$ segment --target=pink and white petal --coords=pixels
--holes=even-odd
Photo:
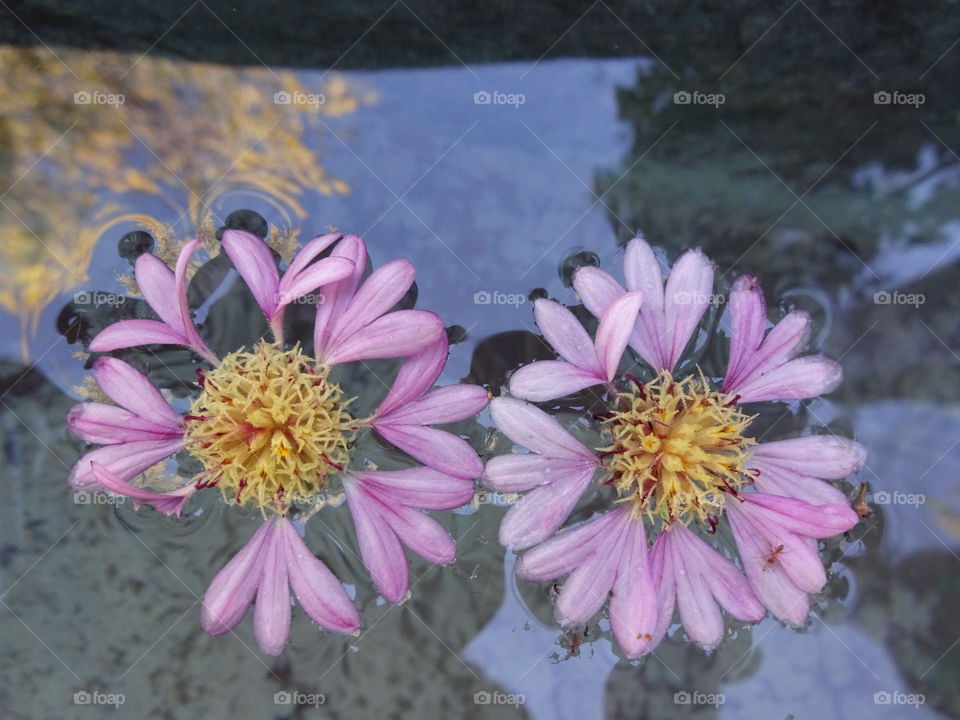
[[[674,567],[676,590],[676,600],[683,626],[690,638],[700,645],[708,648],[717,645],[723,637],[725,629],[719,606],[706,581],[705,575],[712,569],[704,566],[702,560],[690,552],[681,535],[688,531],[681,525],[676,525],[668,532],[680,534],[673,537],[669,543],[670,559]]]
[[[851,529],[859,520],[857,513],[846,504],[840,505],[825,505],[815,506],[798,499],[761,492],[751,492],[743,495],[745,501],[741,507],[753,519],[761,520],[770,524],[778,524],[796,534],[814,538],[831,537]]]
[[[101,486],[110,491],[149,504],[162,513],[168,516],[172,514],[179,516],[185,501],[197,491],[195,485],[188,485],[169,493],[158,493],[134,486],[120,478],[98,463],[94,462],[92,468],[94,475]]]
[[[284,274],[286,276],[292,274],[295,276],[303,272],[317,256],[321,254],[325,249],[335,242],[343,238],[343,233],[329,233],[315,238],[308,242],[298,251]]]
[[[714,271],[712,262],[699,250],[692,250],[685,253],[674,263],[666,284],[664,300],[666,338],[662,348],[665,354],[666,368],[672,370],[680,359],[698,326],[709,304],[713,288]]]
[[[465,440],[450,433],[421,425],[394,425],[377,423],[373,426],[381,436],[419,461],[436,470],[457,477],[470,479],[479,478],[483,471],[483,464],[475,452]]]
[[[353,273],[345,279],[333,283],[324,289],[324,302],[317,306],[314,329],[314,344],[317,357],[322,357],[327,353],[336,324],[337,319],[350,301],[358,286],[366,268],[367,256],[365,243],[358,236],[348,235],[338,242],[331,253],[330,257],[343,257],[354,263]]]
[[[378,414],[382,420],[387,420],[392,424],[445,424],[473,417],[486,407],[489,401],[489,395],[486,389],[477,385],[465,384],[457,384],[433,390],[386,415]]]
[[[651,633],[652,637],[643,652],[645,654],[651,652],[664,638],[672,622],[676,599],[676,588],[671,554],[668,545],[669,532],[662,531],[649,551],[648,562],[651,581],[655,591],[656,597],[655,601],[657,614],[654,629]]]
[[[552,580],[568,573],[586,561],[594,552],[596,548],[609,534],[622,525],[625,509],[619,509],[601,515],[578,526],[564,530],[555,536],[524,553],[517,562],[516,572],[519,577],[529,580],[538,581]]]
[[[421,511],[403,505],[380,503],[384,508],[382,515],[402,542],[418,555],[429,562],[445,565],[453,562],[456,556],[456,549],[452,538],[437,522]],[[371,502],[380,502],[375,498]]]
[[[629,241],[625,251],[624,262],[624,273],[627,288],[632,291],[638,291],[642,293],[645,299],[645,307],[653,312],[664,309],[664,283],[659,263],[648,243],[641,237],[637,237]]]
[[[280,281],[278,288],[274,316],[282,308],[299,298],[319,288],[343,279],[353,273],[353,264],[348,259],[337,257],[330,257],[320,260],[295,275],[288,271]]]
[[[237,271],[244,280],[262,311],[267,318],[272,318],[278,306],[279,274],[273,254],[264,240],[246,231],[228,229],[223,234],[221,242],[223,248],[232,261]]]
[[[219,360],[201,338],[192,319],[187,301],[187,280],[186,275],[191,255],[199,244],[201,239],[196,238],[185,245],[179,253],[174,273],[176,284],[176,296],[179,303],[182,323],[187,340],[187,345],[197,353],[213,364],[217,364]]]
[[[601,365],[604,379],[609,382],[614,376],[637,321],[642,301],[642,294],[638,292],[628,292],[613,302],[602,316],[596,335],[596,352]]]
[[[327,630],[338,633],[351,633],[360,626],[361,620],[358,612],[338,580],[325,564],[311,553],[292,524],[286,520],[282,520],[282,530],[286,544],[286,555],[288,576],[293,591],[304,610],[314,621]]]
[[[769,555],[770,549],[768,544],[743,515],[728,512],[729,520],[748,580],[761,601],[774,617],[793,626],[802,626],[806,620],[809,610],[809,596],[797,587],[790,579],[779,563],[768,563],[763,559]]]
[[[147,420],[128,410],[114,405],[92,402],[85,402],[72,407],[67,416],[67,423],[73,433],[86,442],[95,444],[106,445],[139,440],[161,440],[182,437],[183,431]]]
[[[524,491],[553,482],[576,473],[596,470],[597,462],[593,459],[582,458],[576,459],[551,457],[537,454],[509,454],[492,457],[486,464],[481,483],[497,492],[510,493]]]
[[[767,334],[765,339],[754,349],[745,355],[734,377],[728,369],[724,384],[724,392],[737,393],[741,386],[780,366],[798,354],[809,336],[810,316],[804,311],[796,310],[791,312],[778,322]]]
[[[588,311],[599,319],[613,302],[625,293],[624,289],[614,278],[604,271],[597,268],[587,266],[577,269],[573,276],[573,286]]]
[[[98,333],[90,343],[89,350],[93,352],[104,352],[150,344],[182,345],[189,346],[189,341],[187,337],[163,322],[145,319],[135,319],[116,322],[108,326]]]
[[[438,316],[432,312],[420,310],[400,310],[383,315],[352,334],[339,339],[330,345],[323,360],[330,364],[335,364],[358,360],[378,358],[408,357],[437,342],[444,331],[442,322]]]
[[[491,416],[498,429],[514,442],[534,452],[553,457],[564,457],[570,459],[586,459],[597,462],[593,452],[573,437],[553,416],[526,402],[515,398],[499,397],[490,401]]]
[[[605,377],[567,362],[548,360],[532,362],[520,368],[510,376],[509,387],[512,395],[529,401],[540,402],[566,396],[583,389],[605,383]]]
[[[146,301],[167,326],[185,336],[186,332],[176,294],[176,282],[174,273],[165,263],[155,256],[149,253],[143,253],[135,262],[135,277],[138,288]]]
[[[267,542],[274,524],[268,521],[264,523],[237,554],[219,571],[210,584],[201,604],[201,625],[209,635],[221,635],[233,629],[242,619],[253,600],[259,586],[266,554]]]
[[[360,287],[336,321],[336,328],[333,334],[334,342],[350,335],[358,329],[366,326],[395,306],[412,285],[415,275],[414,266],[407,260],[400,259],[388,263],[375,270]]]
[[[579,321],[569,309],[552,300],[539,299],[534,302],[535,322],[546,340],[559,355],[569,363],[594,375],[602,375],[602,369],[593,342]]]
[[[829,393],[839,385],[842,379],[842,369],[837,363],[823,356],[803,356],[787,362],[761,376],[751,378],[731,390],[739,395],[741,403],[775,400],[787,401],[809,398]]]
[[[730,351],[724,386],[726,392],[730,391],[726,388],[734,387],[747,362],[751,359],[763,340],[767,320],[765,303],[761,287],[755,277],[748,275],[742,275],[735,282],[729,298],[728,318],[730,327]]]
[[[382,506],[363,492],[357,482],[347,477],[344,481],[344,487],[349,509],[353,518],[363,562],[370,573],[375,585],[389,602],[399,602],[406,595],[409,585],[409,568],[403,548],[397,535],[382,516]]]
[[[68,482],[73,489],[83,491],[94,491],[100,487],[93,472],[91,463],[98,462],[122,480],[127,481],[182,449],[185,443],[181,437],[169,440],[157,441],[136,441],[104,446],[91,451],[80,458],[71,469]]]
[[[474,483],[470,480],[446,474],[427,467],[415,467],[396,471],[382,471],[352,472],[353,477],[361,481],[369,494],[381,498],[393,504],[401,504],[416,508],[431,510],[447,510],[460,507],[470,502],[474,495]]]
[[[290,589],[288,575],[287,546],[281,526],[287,520],[280,518],[270,522],[271,526],[263,551],[264,558],[254,611],[254,632],[260,649],[268,655],[275,656],[280,654],[288,641],[291,621]]]
[[[552,536],[567,519],[594,475],[595,467],[587,467],[569,475],[561,477],[524,495],[505,515],[499,528],[499,542],[509,549],[518,550],[528,548],[541,542]]]
[[[625,537],[625,546],[617,572],[609,607],[609,614],[613,634],[618,644],[629,658],[639,657],[651,647],[658,617],[656,588],[650,574],[646,539],[642,519],[629,522]]]
[[[613,586],[624,549],[624,539],[629,521],[628,515],[621,515],[613,522],[606,533],[594,543],[593,553],[582,562],[569,576],[562,586],[555,605],[555,618],[564,626],[582,623],[589,619],[604,605]]]
[[[448,341],[445,334],[441,334],[437,341],[405,360],[391,388],[375,413],[375,417],[382,417],[388,415],[421,396],[432,387],[440,375],[446,362],[448,354]]]
[[[755,457],[748,462],[750,467],[760,472],[755,483],[755,489],[761,492],[795,498],[815,506],[826,505],[836,505],[845,506],[850,503],[845,494],[828,482],[782,469],[778,466],[768,465]]]
[[[100,357],[94,362],[92,370],[95,380],[106,395],[115,402],[143,418],[182,431],[183,423],[181,416],[172,409],[162,394],[147,377],[122,360],[110,357]]]
[[[866,457],[866,451],[862,445],[846,437],[835,435],[813,435],[759,444],[753,450],[752,465],[764,468],[776,467],[784,471],[816,478],[840,479],[848,476],[864,464]]]

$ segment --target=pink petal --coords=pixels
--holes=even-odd
[[[269,521],[263,523],[257,531],[244,546],[215,576],[203,598],[201,609],[201,623],[205,631],[211,635],[220,635],[230,631],[240,622],[254,598],[259,584],[266,554],[265,550],[270,547],[267,541],[273,530],[275,524]]]
[[[601,375],[602,371],[593,342],[583,327],[570,310],[551,300],[539,299],[534,302],[535,322],[546,340],[561,357],[569,363],[595,376]]]
[[[187,302],[187,285],[186,274],[191,256],[201,240],[197,238],[185,244],[178,257],[174,272],[176,284],[176,297],[179,303],[181,318],[181,325],[184,329],[187,340],[186,345],[213,364],[217,364],[219,360],[201,338],[193,322]]]
[[[781,470],[811,477],[837,479],[845,478],[863,465],[866,458],[866,450],[858,443],[845,437],[834,435],[812,435],[808,436],[759,444],[753,450],[753,460],[751,464],[766,467],[776,467]]]
[[[143,253],[135,262],[135,276],[138,288],[146,301],[166,325],[185,337],[186,329],[184,325],[176,292],[176,282],[174,274],[163,261],[149,253]]]
[[[146,420],[124,408],[95,402],[85,402],[72,407],[67,416],[67,422],[72,432],[86,442],[96,444],[106,445],[129,441],[148,440],[162,440],[182,437],[183,431]]]
[[[415,270],[410,262],[402,259],[390,262],[375,270],[360,287],[336,321],[336,328],[333,334],[335,343],[369,324],[395,306],[409,289],[414,280]]]
[[[672,559],[667,540],[669,536],[668,532],[662,531],[650,550],[648,559],[650,578],[656,594],[656,605],[657,615],[654,629],[651,633],[652,637],[644,649],[643,654],[651,652],[664,638],[670,626],[674,612],[676,597],[676,587]]]
[[[87,453],[78,460],[71,469],[68,482],[74,490],[89,491],[99,488],[99,484],[93,473],[91,463],[98,462],[123,481],[127,481],[182,449],[185,441],[181,438],[160,441],[135,441],[104,446]]]
[[[365,271],[367,254],[365,244],[358,236],[348,235],[338,242],[331,253],[330,257],[342,257],[354,263],[354,270],[347,278],[333,283],[324,289],[324,302],[317,307],[314,331],[315,353],[319,359],[326,355],[337,320],[353,296]]]
[[[601,318],[596,336],[596,352],[602,366],[605,380],[609,382],[614,377],[621,358],[633,331],[642,301],[642,294],[638,292],[631,292],[625,294],[612,303]]]
[[[697,250],[692,250],[685,253],[674,263],[667,281],[664,296],[664,301],[666,338],[662,347],[665,354],[665,369],[672,370],[679,360],[688,344],[709,304],[713,286],[713,265],[703,253]]]
[[[724,386],[726,392],[737,392],[741,386],[782,365],[799,353],[805,343],[809,334],[810,318],[807,312],[797,310],[791,312],[778,322],[769,332],[763,341],[745,353],[735,373],[728,370]]]
[[[623,287],[612,277],[607,273],[597,268],[587,266],[580,268],[574,273],[573,280],[574,288],[588,311],[599,319],[611,304],[625,293]]]
[[[562,625],[578,624],[584,622],[594,615],[605,603],[615,580],[624,550],[624,540],[629,522],[629,516],[625,514],[618,517],[594,544],[594,550],[570,575],[562,586],[555,605],[555,616]]]
[[[401,540],[405,544],[414,552],[429,562],[446,565],[454,561],[456,553],[454,542],[447,532],[434,520],[421,511],[400,504],[389,504],[373,499],[372,502],[380,503],[383,507],[382,516]]]
[[[398,537],[382,516],[382,506],[363,492],[355,481],[345,477],[344,487],[350,511],[353,518],[362,558],[376,586],[389,602],[399,602],[406,595],[409,584],[409,571],[405,553]]]
[[[858,523],[857,513],[848,506],[827,505],[815,506],[794,498],[780,496],[762,492],[751,492],[743,495],[745,501],[743,509],[753,518],[757,517],[776,523],[797,534],[815,538],[831,537],[848,530]]]
[[[772,400],[796,400],[819,396],[830,392],[838,386],[842,379],[842,369],[837,363],[823,356],[806,356],[789,361],[765,374],[754,378],[734,388],[742,403]]]
[[[604,377],[567,362],[547,360],[537,361],[520,368],[510,377],[509,386],[511,394],[517,397],[536,402],[546,401],[565,396],[586,388],[604,383]]]
[[[474,483],[470,480],[451,476],[426,467],[415,467],[396,471],[351,472],[353,476],[363,482],[368,494],[388,500],[392,505],[397,503],[429,510],[447,510],[460,507],[471,501],[474,495]]]
[[[380,420],[388,420],[390,424],[414,424],[429,425],[450,423],[475,416],[489,403],[489,397],[486,389],[476,385],[458,384],[432,390],[419,399],[410,402],[387,415],[379,414]]]
[[[683,626],[690,638],[704,647],[712,647],[718,644],[723,637],[724,631],[724,624],[719,607],[706,581],[705,574],[710,572],[710,568],[703,565],[699,558],[691,554],[681,541],[680,536],[672,533],[682,533],[685,529],[681,524],[671,528],[668,546],[672,557],[668,561],[673,565],[676,587],[676,600]]]
[[[549,484],[540,487],[528,493],[506,513],[499,530],[499,540],[502,545],[514,550],[526,548],[541,542],[551,536],[567,519],[592,478],[596,468],[591,466],[564,477],[559,477]]]
[[[134,486],[123,480],[99,463],[93,461],[92,470],[94,475],[101,486],[114,493],[135,499],[149,504],[165,515],[176,514],[179,518],[184,502],[197,491],[195,485],[188,485],[176,491],[168,493],[158,493]]]
[[[326,565],[311,553],[291,523],[283,519],[281,528],[286,542],[286,552],[287,568],[290,583],[297,598],[306,613],[323,628],[336,633],[351,633],[360,626],[361,622],[359,614],[339,582]]]
[[[183,426],[183,421],[180,415],[173,410],[161,393],[148,378],[128,364],[118,359],[109,357],[101,357],[94,362],[92,372],[99,386],[110,399],[144,419],[181,431]]]
[[[332,343],[324,359],[328,364],[335,364],[358,360],[379,358],[406,357],[412,355],[437,342],[443,332],[443,326],[439,316],[429,311],[415,310],[400,310],[382,316],[350,335]]]
[[[279,309],[318,288],[340,280],[350,275],[353,271],[353,264],[349,260],[339,257],[330,257],[320,260],[298,273],[292,273],[288,270],[280,281],[278,287],[274,312],[268,319],[272,319],[278,313]]]
[[[645,307],[652,311],[662,310],[664,306],[664,283],[659,263],[648,243],[641,237],[636,237],[629,242],[626,248],[624,258],[624,274],[628,290],[641,292],[645,300]]]
[[[491,416],[498,429],[514,442],[534,452],[553,457],[572,459],[588,459],[593,462],[597,462],[593,452],[577,440],[552,416],[530,404],[514,398],[501,397],[491,400],[490,405]]]
[[[816,506],[823,505],[836,505],[847,506],[849,502],[845,494],[835,487],[824,481],[782,469],[777,466],[767,465],[755,456],[749,462],[750,467],[761,472],[755,483],[755,489],[764,493],[792,497]]]
[[[638,657],[651,647],[658,618],[656,588],[648,568],[647,546],[643,520],[629,521],[625,539],[625,545],[609,605],[609,614],[613,634],[618,644],[630,659]]]
[[[416,459],[434,469],[456,477],[472,479],[480,476],[483,471],[483,465],[476,453],[465,440],[447,432],[419,425],[394,425],[378,422],[373,426],[381,436]]]
[[[746,364],[751,358],[763,340],[767,320],[764,298],[759,284],[755,277],[748,275],[743,275],[736,280],[729,298],[730,352],[724,387],[734,387]]]
[[[280,654],[288,641],[291,622],[290,590],[288,576],[287,544],[282,531],[282,524],[289,521],[281,518],[270,522],[270,527],[263,551],[263,563],[254,612],[254,632],[260,649],[268,655],[275,656]]]
[[[482,480],[484,485],[496,491],[510,493],[527,490],[588,470],[593,472],[598,464],[592,459],[580,459],[558,458],[535,454],[508,454],[493,457],[486,464]]]
[[[516,572],[519,577],[529,580],[542,581],[555,579],[569,572],[586,561],[594,552],[598,544],[605,541],[607,536],[623,525],[626,509],[619,509],[601,515],[574,528],[566,529],[555,536],[524,553],[518,561],[516,567]]]
[[[112,324],[103,329],[90,343],[89,348],[91,352],[104,352],[150,344],[189,345],[187,337],[160,321],[142,319],[133,319],[120,321]]]
[[[330,233],[315,238],[304,245],[297,253],[285,272],[285,276],[290,275],[298,275],[308,268],[311,262],[328,247],[335,242],[343,238],[342,233]],[[351,261],[351,274],[353,271],[353,265]]]
[[[445,334],[441,334],[437,341],[405,360],[390,390],[375,413],[375,417],[382,417],[388,415],[421,396],[432,387],[440,375],[446,362],[448,354],[448,341]]]
[[[262,311],[267,318],[272,318],[278,306],[279,273],[272,252],[264,240],[246,231],[228,229],[223,234],[221,241],[223,248],[231,259],[237,271],[244,280]]]

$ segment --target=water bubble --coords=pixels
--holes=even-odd
[[[566,255],[561,262],[558,269],[562,282],[565,287],[572,287],[572,281],[574,272],[581,267],[589,266],[594,267],[599,267],[600,263],[598,255],[592,251],[580,250],[573,250]]]
[[[155,242],[153,237],[148,233],[142,230],[138,230],[127,233],[122,236],[118,242],[118,254],[132,263],[143,254],[151,252],[154,247]]]
[[[217,229],[216,234],[217,240],[221,240],[224,229],[240,230],[249,232],[263,239],[267,237],[269,230],[268,224],[264,217],[254,211],[242,209],[231,212],[227,217],[223,227]]]

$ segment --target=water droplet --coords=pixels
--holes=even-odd
[[[151,252],[154,246],[154,238],[148,233],[141,230],[137,230],[128,233],[122,236],[118,242],[118,254],[132,263],[143,254]]]
[[[216,234],[217,239],[220,240],[225,229],[241,230],[249,232],[263,239],[266,239],[269,229],[267,221],[259,214],[254,211],[241,209],[230,213],[227,217],[223,227],[217,229]]]
[[[574,249],[565,256],[558,267],[560,277],[565,287],[572,287],[572,280],[574,272],[581,267],[589,266],[594,267],[599,267],[600,261],[596,253],[590,251]]]

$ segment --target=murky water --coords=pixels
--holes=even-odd
[[[914,156],[890,151],[888,105],[870,103],[819,147],[809,137],[829,131],[797,117],[776,120],[773,134],[738,121],[736,95],[713,107],[671,102],[653,59],[563,60],[435,69],[336,73],[227,68],[63,49],[60,62],[42,50],[1,48],[0,68],[7,80],[0,119],[4,132],[1,352],[0,615],[3,643],[0,703],[4,717],[100,717],[103,709],[74,704],[76,692],[123,695],[115,717],[429,717],[636,718],[725,717],[911,718],[958,717],[960,654],[960,342],[958,294],[960,166],[923,107],[912,121],[930,129]],[[413,598],[400,607],[379,602],[358,560],[348,511],[342,506],[310,530],[312,543],[356,594],[366,622],[359,639],[325,634],[295,612],[291,644],[277,660],[259,654],[248,618],[234,637],[210,638],[199,628],[197,604],[213,574],[244,541],[254,522],[199,500],[199,512],[178,522],[114,505],[77,504],[64,479],[82,447],[65,429],[64,416],[85,373],[76,336],[123,303],[131,232],[143,227],[165,248],[199,232],[211,241],[231,211],[255,210],[277,234],[307,239],[331,226],[366,238],[374,266],[404,256],[418,266],[416,306],[438,312],[457,338],[441,383],[466,379],[499,389],[507,371],[534,354],[531,292],[575,304],[568,269],[590,261],[616,272],[623,242],[639,229],[670,255],[697,244],[718,263],[721,290],[741,271],[759,275],[770,298],[813,312],[816,343],[845,366],[842,388],[777,423],[770,440],[814,422],[858,438],[869,450],[868,464],[850,483],[870,482],[875,515],[830,548],[831,578],[803,632],[769,620],[736,632],[711,654],[687,643],[679,629],[641,663],[628,663],[614,651],[602,621],[566,635],[552,621],[549,587],[519,586],[495,534],[505,508],[491,501],[445,518],[460,551],[455,565],[438,568],[412,558]],[[226,348],[261,318],[251,306],[214,331]],[[323,708],[277,704],[278,691],[323,697]],[[490,438],[484,426],[466,428],[479,451]]]

